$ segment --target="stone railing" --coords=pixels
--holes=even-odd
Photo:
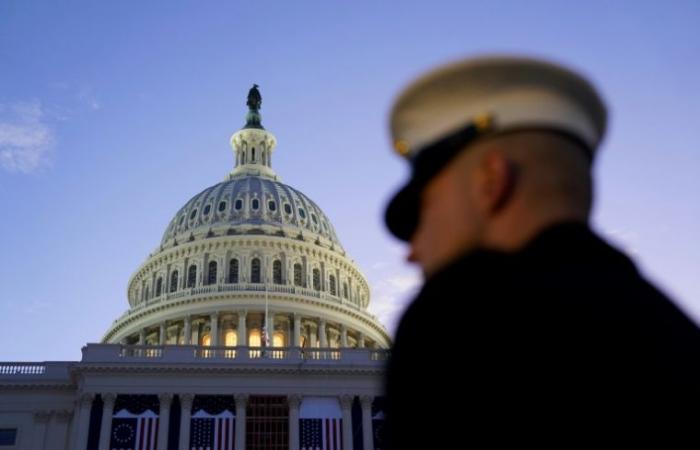
[[[200,286],[191,288],[181,289],[175,292],[169,293],[164,293],[159,296],[141,302],[131,308],[122,315],[116,322],[144,308],[168,301],[187,297],[219,293],[234,292],[267,292],[275,294],[283,294],[315,298],[323,300],[355,309],[371,318],[376,319],[376,317],[359,306],[359,304],[353,300],[346,299],[339,295],[331,295],[330,293],[313,289],[290,285],[282,285],[259,283],[234,283],[230,284],[220,284]]]
[[[69,368],[76,363],[70,362],[0,362],[0,380],[14,379],[23,380],[28,380],[40,378],[44,379],[60,381],[68,381],[70,378]]]
[[[83,350],[82,363],[152,362],[157,363],[187,363],[185,364],[214,362],[243,363],[265,363],[276,364],[301,363],[305,361],[374,366],[382,366],[390,354],[388,350],[361,348],[310,348],[288,347],[222,347],[179,345],[148,346],[109,344],[88,344]]]

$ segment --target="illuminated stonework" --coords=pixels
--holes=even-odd
[[[207,188],[185,203],[167,226],[160,243],[130,278],[127,291],[129,309],[111,325],[100,343],[85,345],[79,362],[0,362],[0,431],[9,448],[25,450],[108,450],[112,448],[173,449],[209,448],[201,421],[223,416],[224,443],[216,447],[229,450],[316,447],[380,449],[382,378],[390,340],[385,328],[367,310],[370,300],[369,284],[343,248],[327,215],[303,193],[283,183],[272,167],[272,156],[278,141],[262,125],[259,110],[262,99],[256,85],[249,93],[246,126],[230,138],[236,164],[224,181]],[[328,419],[333,443],[311,444],[308,432],[302,433],[302,421]]]

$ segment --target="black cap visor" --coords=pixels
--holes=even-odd
[[[408,183],[396,193],[389,203],[385,212],[385,222],[390,232],[399,239],[409,241],[418,226],[420,218],[420,204],[422,191],[429,181],[438,173],[458,154],[469,144],[486,131],[488,127],[472,123],[454,133],[428,146],[416,153],[416,157],[411,161],[412,171],[412,176]]]

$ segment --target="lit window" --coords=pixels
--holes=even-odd
[[[251,262],[251,283],[260,283],[261,281],[261,272],[260,259],[258,258],[254,258]]]
[[[225,201],[221,201],[218,206],[218,210],[219,212],[223,212],[226,208],[226,203]]]
[[[255,329],[250,331],[249,336],[249,346],[252,347],[260,347],[261,345],[261,334],[259,329]]]
[[[205,346],[210,346],[211,344],[211,338],[210,334],[205,334],[201,337],[201,341],[200,345]]]
[[[235,206],[234,204],[236,210],[241,210],[243,205],[242,201],[241,199],[237,199],[235,202]]]
[[[268,209],[273,212],[276,211],[276,203],[273,201],[269,201],[268,204]]]
[[[208,271],[208,275],[207,284],[216,284],[217,272],[217,262],[213,261],[212,260],[209,264]]]
[[[284,334],[281,332],[275,332],[273,336],[273,347],[284,347],[285,345]]]
[[[237,345],[237,332],[234,330],[227,330],[225,333],[224,338],[224,342],[225,346],[230,347],[238,346]]]
[[[203,213],[205,216],[208,215],[211,209],[211,205],[206,205],[203,211]]]
[[[253,210],[258,210],[259,208],[259,200],[257,199],[253,199],[251,205]]]
[[[197,211],[197,209],[195,209],[191,212],[190,216],[190,220],[194,219],[196,215]]]
[[[291,215],[292,213],[292,209],[290,205],[286,203],[284,205],[284,210],[286,214]]]

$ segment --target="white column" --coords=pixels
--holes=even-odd
[[[181,417],[179,439],[179,450],[190,450],[189,444],[190,440],[191,409],[194,396],[191,394],[181,394],[179,395],[181,410]]]
[[[325,320],[321,320],[319,325],[319,329],[318,334],[319,334],[320,344],[321,348],[327,348],[328,346],[328,339],[326,329],[326,322]]]
[[[86,450],[88,436],[90,416],[94,394],[89,393],[85,393],[80,397],[77,416],[78,421],[75,432],[75,438],[72,440],[75,444],[71,450]]]
[[[348,333],[347,328],[345,325],[341,325],[341,342],[340,344],[341,348],[347,348],[348,346]]]
[[[210,328],[211,346],[219,346],[218,318],[218,312],[210,314]]]
[[[360,399],[362,410],[363,443],[363,448],[366,450],[372,450],[374,445],[372,415],[372,409],[373,397],[369,396],[362,396]]]
[[[159,395],[159,411],[158,436],[157,449],[162,450],[167,450],[168,446],[169,425],[170,415],[170,409],[173,396],[170,394],[167,393]]]
[[[114,409],[114,404],[116,399],[116,395],[112,393],[102,393],[103,407],[103,411],[99,437],[99,443],[98,450],[109,450],[109,448],[111,433],[112,417]]]
[[[352,420],[352,410],[353,396],[349,395],[342,395],[340,398],[341,411],[342,415],[343,449],[353,449]]]
[[[237,340],[237,346],[248,346],[246,323],[246,315],[247,315],[246,311],[239,311],[238,316],[238,327],[237,331],[238,335]]]
[[[364,348],[365,346],[365,337],[363,333],[360,333],[358,338],[357,347],[360,348]]]
[[[296,347],[300,347],[301,345],[301,316],[296,314],[294,315],[293,336],[293,346]]]
[[[301,396],[296,394],[288,395],[289,413],[289,450],[299,450],[299,412],[301,400]]]
[[[246,441],[246,411],[248,395],[242,394],[236,394],[235,399],[236,414],[235,423],[235,438],[234,449],[239,450],[245,449]]]
[[[165,322],[164,322],[160,324],[159,331],[159,345],[165,345],[166,341],[166,326]]]
[[[145,345],[146,341],[146,331],[145,329],[141,329],[139,333],[139,338],[138,345]]]
[[[44,450],[45,438],[49,420],[51,416],[51,411],[36,411],[34,414],[34,428],[32,434],[32,450]]]
[[[56,410],[53,414],[49,424],[49,429],[46,438],[46,444],[44,448],[46,450],[65,450],[67,446],[69,423],[71,416],[71,411],[67,410]]]
[[[189,315],[185,317],[184,324],[184,345],[190,345],[191,343],[191,327],[192,323],[191,316],[190,317]]]

